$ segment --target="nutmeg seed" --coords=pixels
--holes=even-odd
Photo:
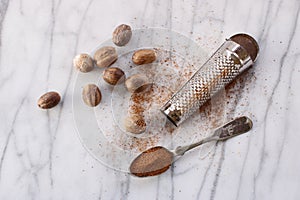
[[[132,61],[137,65],[148,64],[154,62],[156,59],[156,54],[154,50],[150,49],[140,49],[142,50],[138,50],[135,52],[134,53],[132,57]]]
[[[113,41],[115,45],[119,46],[123,46],[127,44],[131,38],[132,34],[132,31],[130,26],[125,24],[121,24],[115,29],[113,33],[112,40]]]
[[[140,74],[135,74],[126,79],[125,84],[126,87],[129,92],[134,93],[138,93],[144,91],[149,88],[152,84],[148,78],[144,75]]]
[[[124,121],[124,126],[126,130],[127,131],[134,134],[139,134],[145,132],[146,128],[146,123],[142,115],[131,115],[133,116],[128,116]]]
[[[41,96],[38,101],[38,106],[43,109],[49,109],[54,107],[60,102],[61,98],[59,94],[57,92],[51,91],[52,92],[48,92]]]
[[[124,82],[125,78],[125,73],[120,69],[116,67],[111,67],[107,69],[103,72],[103,78],[108,84],[113,85],[119,84],[123,82]]]
[[[83,100],[87,106],[93,107],[97,106],[100,102],[102,97],[100,89],[94,84],[88,84],[83,88],[82,95]]]
[[[109,66],[113,63],[118,59],[118,56],[115,48],[110,46],[104,46],[96,51],[94,55],[94,59],[96,63],[97,66],[101,68],[104,68]]]
[[[73,64],[75,68],[84,73],[92,71],[94,67],[94,63],[92,58],[87,54],[85,53],[84,53],[77,55],[73,60]]]

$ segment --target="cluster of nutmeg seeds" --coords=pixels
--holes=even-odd
[[[127,78],[123,70],[117,67],[109,67],[119,58],[115,47],[111,46],[104,46],[97,50],[92,58],[89,54],[83,53],[76,56],[73,60],[74,67],[83,73],[91,72],[95,65],[100,68],[106,68],[103,73],[103,78],[105,82],[111,85],[116,85],[125,82],[125,85],[128,91],[132,93],[138,93],[146,90],[151,84],[147,76],[140,74],[135,74]],[[97,106],[101,101],[102,96],[100,90],[96,84],[89,84],[83,87],[82,98],[85,104],[91,107]],[[120,47],[126,45],[130,40],[132,36],[132,31],[130,25],[122,24],[115,28],[112,36],[112,40],[115,45]],[[134,52],[132,59],[133,63],[137,65],[149,64],[156,60],[156,52],[152,49],[142,49]],[[137,134],[145,131],[146,125],[143,116],[130,116],[125,119],[124,124],[127,131]],[[40,97],[38,101],[38,105],[40,108],[47,109],[54,107],[60,102],[60,95],[56,92],[48,92]]]

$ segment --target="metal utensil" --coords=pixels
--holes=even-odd
[[[239,75],[253,64],[257,57],[259,51],[259,47],[255,39],[249,35],[241,33],[243,34],[237,34],[231,37],[223,43],[219,49],[211,56],[203,66],[198,69],[195,73],[171,98],[161,109],[162,113],[176,126],[178,126],[195,112],[201,106],[213,96],[216,94]]]
[[[205,143],[212,141],[223,141],[239,135],[248,132],[252,127],[252,120],[245,116],[237,118],[214,130],[212,135],[202,140],[192,144],[184,146],[179,146],[174,150],[169,150],[164,147],[160,146],[153,147],[143,152],[131,162],[130,171],[134,176],[142,177],[153,176],[158,175],[166,171],[171,165],[174,161],[175,157],[182,156],[186,152]]]

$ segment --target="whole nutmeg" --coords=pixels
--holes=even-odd
[[[94,84],[87,84],[83,89],[82,94],[82,98],[86,105],[93,107],[97,106],[100,102],[102,97],[101,93],[98,87]]]
[[[103,72],[103,78],[108,84],[113,85],[119,84],[123,82],[125,79],[125,73],[120,69],[116,67],[111,67],[107,69]]]
[[[156,54],[154,50],[150,49],[143,49],[135,51],[132,57],[132,61],[137,65],[148,64],[154,62],[156,59]]]
[[[96,63],[97,66],[101,68],[104,68],[109,66],[113,63],[118,59],[118,56],[115,48],[110,46],[104,46],[96,51],[94,55],[94,59]]]
[[[38,102],[38,106],[43,109],[49,109],[54,107],[60,102],[61,98],[59,94],[57,92],[51,91],[52,92],[48,92],[44,94],[39,98]]]
[[[132,31],[130,26],[125,24],[121,24],[114,30],[112,38],[113,43],[118,46],[123,46],[127,44],[131,38],[132,34]]]
[[[84,53],[77,55],[73,60],[73,64],[75,68],[84,73],[92,71],[94,67],[94,63],[92,58],[87,54],[85,53]]]
[[[152,84],[148,78],[145,75],[141,74],[135,74],[126,79],[125,84],[126,87],[129,92],[134,93],[138,93],[144,91],[149,88]]]
[[[124,126],[126,130],[127,131],[134,134],[139,134],[145,132],[146,128],[146,123],[142,115],[133,115],[126,117],[124,121]]]

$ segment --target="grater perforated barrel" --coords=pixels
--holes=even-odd
[[[221,46],[208,60],[183,86],[179,91],[175,93],[172,97],[161,109],[161,110],[173,124],[177,126],[190,116],[201,106],[221,89],[223,88],[247,68],[252,65],[256,58],[259,50],[257,42],[250,36],[246,34],[236,34],[224,42]]]

